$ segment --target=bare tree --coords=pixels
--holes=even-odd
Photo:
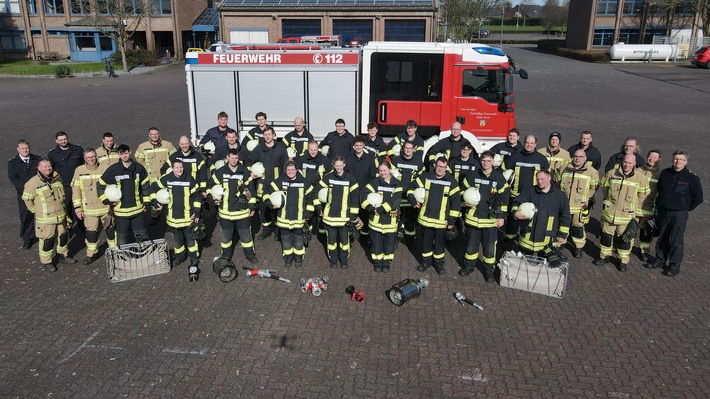
[[[560,5],[559,0],[546,0],[541,10],[540,24],[547,32],[547,36],[549,39],[550,32],[554,27],[563,25],[566,23],[568,14],[568,4],[566,1],[564,5]]]
[[[499,0],[442,0],[442,8],[445,12],[448,28],[449,39],[458,40],[469,40],[481,27],[485,19],[494,9],[502,7],[505,3]]]
[[[123,69],[127,73],[128,67],[126,56],[126,46],[144,19],[150,16],[152,8],[152,0],[98,0],[84,2],[84,7],[90,8],[89,16],[87,19],[91,25],[97,29],[104,35],[117,43],[121,52]]]

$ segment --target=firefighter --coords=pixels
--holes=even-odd
[[[466,226],[467,242],[464,265],[458,274],[463,277],[467,276],[475,270],[476,263],[479,258],[479,245],[483,247],[482,259],[485,281],[490,283],[496,281],[493,274],[496,258],[496,248],[498,236],[498,229],[504,225],[509,199],[509,192],[507,182],[501,172],[493,167],[495,155],[492,151],[486,151],[481,154],[480,161],[481,167],[469,174],[463,181],[462,191],[472,187],[477,188],[480,194],[480,199],[477,205],[467,203],[462,200],[462,205],[466,208],[464,218]]]
[[[165,166],[169,167],[169,157],[177,151],[174,146],[169,142],[161,139],[159,129],[155,127],[151,127],[148,134],[149,140],[140,144],[137,148],[135,154],[136,161],[144,167],[148,174],[151,185],[155,185],[161,176]],[[160,213],[157,209],[151,206],[151,210],[150,215],[152,219],[151,224],[157,224]]]
[[[550,167],[547,159],[541,154],[536,151],[537,139],[532,134],[525,137],[522,151],[516,153],[506,158],[503,164],[503,170],[513,170],[512,181],[508,181],[511,188],[509,208],[512,208],[512,201],[523,191],[532,187],[536,184],[536,173],[540,170],[546,170]],[[520,224],[519,220],[511,213],[508,218],[505,228],[505,238],[509,240],[515,239],[517,235]]]
[[[497,155],[500,155],[501,159],[501,165],[505,160],[505,159],[523,150],[523,144],[519,141],[520,133],[517,128],[512,128],[508,133],[506,141],[495,145],[491,149],[492,152]]]
[[[166,210],[166,222],[174,238],[174,256],[171,266],[174,268],[190,258],[190,266],[199,266],[199,247],[193,236],[192,224],[198,223],[201,214],[202,198],[200,184],[186,170],[186,161],[179,159],[173,159],[171,163],[172,171],[161,177],[156,184],[156,190],[165,189],[170,193],[170,201],[165,205],[158,203],[153,192],[152,199],[156,208],[162,211]]]
[[[689,213],[703,202],[703,193],[699,177],[688,170],[687,166],[689,154],[685,151],[681,150],[673,152],[672,166],[663,170],[659,176],[657,186],[656,208],[658,213],[659,225],[659,237],[656,244],[656,260],[644,266],[650,269],[664,267],[663,275],[670,277],[675,277],[679,275],[684,249],[684,234]],[[669,262],[666,268],[665,262]]]
[[[305,154],[296,157],[295,161],[300,172],[313,186],[317,185],[324,175],[332,170],[332,165],[329,159],[319,151],[318,142],[312,139],[308,144],[308,148]]]
[[[352,150],[354,136],[346,129],[345,122],[341,117],[335,121],[335,130],[328,133],[324,139],[320,142],[320,148],[322,149],[326,146],[330,147],[325,155],[334,161],[335,157],[339,156],[346,157]]]
[[[568,149],[569,154],[574,154],[576,150],[580,149],[584,150],[587,158],[587,163],[599,172],[602,160],[600,150],[592,144],[593,138],[592,133],[588,131],[583,131],[580,136],[580,140],[579,143],[572,146]]]
[[[65,208],[69,229],[72,225],[74,220],[72,201],[72,194],[71,181],[75,170],[79,165],[83,164],[83,148],[77,145],[70,143],[66,132],[60,131],[55,134],[56,147],[49,151],[47,158],[51,161],[53,170],[59,174],[64,184],[65,200]]]
[[[254,186],[250,173],[245,166],[239,163],[239,151],[235,149],[230,149],[227,159],[227,164],[216,170],[212,178],[214,185],[221,185],[225,194],[220,198],[211,197],[218,208],[218,217],[221,230],[221,257],[231,260],[234,252],[235,240],[240,239],[246,259],[254,264],[258,263],[252,238],[250,218],[254,215],[256,207],[256,199]],[[211,189],[207,193],[211,195]]]
[[[641,206],[650,189],[648,179],[644,174],[636,172],[636,157],[634,152],[626,154],[620,167],[609,170],[600,185],[604,195],[604,203],[602,211],[602,218],[599,256],[593,262],[596,266],[601,266],[611,261],[612,257],[612,249],[616,240],[616,248],[620,263],[617,269],[621,272],[626,272],[630,251],[633,245],[633,238],[637,232],[628,232],[627,227],[633,219],[643,216]],[[625,234],[629,236],[622,239]]]
[[[412,120],[408,120],[406,123],[406,131],[397,135],[390,143],[389,148],[389,153],[390,157],[396,156],[400,155],[406,141],[409,141],[413,143],[415,147],[415,153],[418,158],[422,159],[424,148],[424,141],[421,136],[417,132],[418,126],[416,121]],[[400,151],[396,153],[392,148],[396,145],[400,145]]]
[[[98,259],[98,248],[100,228],[104,229],[109,247],[116,247],[116,240],[113,216],[108,205],[101,202],[97,191],[97,183],[110,165],[110,162],[99,163],[96,151],[92,148],[86,148],[83,153],[84,163],[76,169],[71,183],[73,188],[72,193],[74,211],[78,219],[82,220],[86,229],[85,236],[85,241],[87,249],[86,257],[83,262],[84,265],[89,265]]]
[[[407,193],[411,184],[420,174],[424,173],[424,164],[421,155],[417,156],[415,143],[407,140],[402,143],[402,155],[392,157],[391,165],[401,173],[402,195],[400,206],[403,235],[411,240],[416,236],[416,226],[418,215],[418,210],[411,205],[407,199]]]
[[[226,135],[229,130],[233,130],[228,125],[228,114],[223,111],[217,115],[218,121],[218,125],[207,130],[207,131],[200,141],[199,146],[202,153],[204,150],[204,145],[211,141],[215,146],[215,148],[219,148],[224,146],[227,144]]]
[[[105,132],[102,136],[102,143],[100,147],[96,151],[97,158],[99,164],[105,164],[107,167],[115,163],[119,162],[120,158],[118,153],[113,134],[110,132]]]
[[[238,150],[243,157],[244,155],[244,148],[238,142],[238,134],[235,130],[230,128],[226,131],[225,135],[226,145],[217,148],[209,160],[209,166],[210,174],[214,172],[214,170],[221,168],[227,161],[227,157],[229,150],[234,149]]]
[[[324,205],[317,201],[316,210],[322,217],[323,223],[326,231],[328,256],[331,268],[337,268],[339,260],[341,269],[347,269],[350,250],[350,231],[357,222],[359,207],[359,186],[354,176],[346,171],[346,162],[344,157],[336,156],[333,162],[333,170],[325,175],[320,182],[320,187],[328,189],[327,201]]]
[[[263,240],[270,236],[275,230],[274,223],[275,214],[274,210],[266,205],[264,199],[264,188],[269,186],[274,180],[279,178],[282,174],[284,165],[288,161],[288,157],[285,145],[275,140],[275,134],[274,129],[270,126],[266,126],[263,130],[263,140],[250,154],[250,158],[247,163],[250,168],[254,163],[259,162],[263,164],[265,171],[264,176],[256,180],[256,191],[257,197],[260,201],[259,210],[262,228],[262,233],[256,238]]]
[[[368,133],[364,136],[365,140],[364,144],[365,146],[365,150],[371,154],[377,159],[378,163],[384,161],[387,156],[389,152],[387,146],[382,138],[378,136],[379,126],[376,122],[370,122],[367,126]]]
[[[286,134],[282,141],[285,146],[293,149],[297,157],[305,154],[307,150],[310,141],[314,139],[313,135],[308,130],[305,126],[303,118],[299,116],[294,119],[294,130]]]
[[[25,184],[33,177],[37,174],[37,170],[40,157],[30,152],[30,145],[28,141],[22,139],[17,142],[17,155],[8,161],[8,175],[12,184],[16,189],[19,212],[20,224],[20,237],[23,242],[22,249],[30,249],[36,239],[35,232],[34,217],[27,207],[22,197]]]
[[[354,176],[359,187],[364,187],[369,181],[375,177],[377,173],[378,163],[376,156],[365,151],[365,137],[359,135],[353,139],[353,152],[346,156],[346,171],[350,174]],[[359,209],[359,220],[364,224],[359,233],[365,236],[369,235],[369,230],[367,226],[368,216],[368,212],[364,209]]]
[[[273,207],[271,196],[275,191],[283,191],[285,195],[285,202],[276,210],[276,225],[279,230],[278,234],[280,238],[284,263],[284,267],[289,268],[294,262],[296,267],[302,267],[306,243],[304,232],[309,236],[307,223],[314,211],[314,186],[302,175],[298,171],[295,161],[287,161],[285,165],[285,174],[274,181],[265,190],[264,200],[268,207]]]
[[[476,152],[470,142],[466,142],[461,145],[461,153],[457,156],[450,160],[448,168],[449,168],[448,172],[451,173],[460,186],[469,174],[473,174],[476,170],[480,169],[481,165],[478,159],[473,154]]]
[[[621,147],[620,151],[610,157],[605,167],[605,174],[611,170],[619,167],[625,159],[625,155],[630,154],[634,155],[636,161],[635,168],[641,168],[645,164],[645,160],[642,155],[639,154],[640,148],[635,137],[627,137]]]
[[[590,219],[590,212],[593,205],[593,197],[599,183],[599,176],[597,171],[587,162],[586,153],[583,149],[579,149],[574,152],[572,161],[563,168],[561,172],[561,179],[559,183],[559,188],[568,196],[571,216],[571,222],[570,233],[574,248],[573,256],[580,259],[583,255],[583,249],[586,243],[586,236],[585,227]]]
[[[77,261],[68,256],[68,231],[66,210],[64,204],[64,184],[58,172],[54,171],[50,159],[44,158],[39,161],[37,175],[29,179],[24,187],[22,197],[29,212],[35,214],[35,233],[39,241],[39,255],[43,270],[54,273],[57,269],[52,261],[56,245],[57,258],[58,262],[66,264],[73,264]]]
[[[375,272],[389,272],[394,257],[395,245],[397,237],[399,208],[403,190],[400,181],[391,175],[392,166],[387,160],[378,166],[379,176],[369,182],[361,192],[361,206],[369,212],[369,227],[371,231],[371,254]],[[382,197],[382,202],[378,205],[370,203],[368,195],[372,193],[379,193]]]
[[[132,160],[130,146],[121,143],[117,148],[121,161],[108,167],[97,183],[97,192],[102,203],[111,206],[115,219],[115,226],[117,243],[119,247],[129,242],[129,233],[132,232],[135,239],[141,241],[148,238],[144,215],[145,207],[150,201],[150,181],[146,169],[140,164]],[[104,193],[107,185],[117,185],[121,193],[120,199],[114,202],[110,201]]]
[[[182,160],[184,173],[192,178],[198,185],[198,190],[201,196],[207,190],[207,182],[209,178],[206,158],[192,146],[190,140],[186,135],[179,138],[179,150],[172,154],[169,158],[170,166],[177,160]],[[167,164],[161,174],[167,173]]]
[[[260,143],[263,139],[263,132],[267,125],[267,117],[266,113],[262,112],[257,112],[255,118],[257,125],[246,133],[242,141],[241,146],[246,148],[248,142],[252,140],[259,140]],[[248,156],[248,154],[244,154],[242,155]]]
[[[441,275],[445,274],[444,264],[446,231],[455,231],[455,222],[460,216],[460,189],[455,179],[446,172],[448,163],[447,159],[442,156],[437,159],[434,164],[434,170],[420,176],[411,184],[407,193],[409,202],[414,208],[419,209],[418,222],[421,231],[417,234],[421,239],[422,261],[416,270],[423,272],[433,264],[437,274]],[[424,188],[427,193],[423,203],[418,202],[413,192],[418,188]]]
[[[551,173],[544,168],[536,172],[536,185],[526,189],[517,196],[510,211],[515,218],[522,221],[518,238],[518,244],[522,252],[529,255],[537,255],[546,257],[552,266],[557,266],[561,264],[562,260],[556,248],[565,243],[569,234],[570,222],[570,212],[569,201],[565,194],[552,183]],[[534,216],[530,219],[519,210],[520,205],[527,202],[533,203],[536,209]]]
[[[447,161],[447,162],[460,155],[462,145],[465,143],[470,143],[467,139],[462,136],[462,125],[458,122],[453,122],[451,129],[451,134],[447,137],[440,140],[429,149],[427,158],[428,160],[427,165],[433,165],[436,160],[437,154],[443,154]],[[478,153],[474,150],[472,154],[474,158],[478,158]]]
[[[646,263],[652,263],[654,259],[650,252],[651,244],[653,240],[654,226],[650,225],[656,223],[655,217],[656,215],[655,203],[657,194],[657,187],[658,179],[662,170],[658,164],[661,158],[661,154],[660,150],[651,150],[647,153],[646,164],[642,167],[637,169],[638,172],[644,174],[649,180],[649,191],[641,207],[642,217],[637,220],[640,226],[639,236],[640,260]]]
[[[548,141],[548,146],[544,148],[541,148],[537,151],[542,154],[548,160],[550,172],[553,174],[553,181],[555,184],[559,183],[562,170],[564,168],[568,165],[571,160],[570,153],[560,147],[561,141],[561,134],[558,132],[554,132],[550,134]]]

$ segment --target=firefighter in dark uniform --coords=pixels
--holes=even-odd
[[[298,117],[294,119],[294,130],[286,134],[282,141],[285,146],[293,149],[297,157],[305,154],[307,150],[309,142],[314,139],[313,135],[308,130],[305,126],[305,123],[302,117]]]
[[[209,129],[202,138],[199,143],[200,149],[203,149],[205,144],[209,142],[214,143],[216,149],[226,145],[226,134],[228,130],[234,130],[228,127],[228,114],[225,112],[220,112],[218,115],[218,125]]]
[[[495,145],[491,149],[492,152],[497,155],[500,155],[501,159],[501,165],[508,158],[517,153],[523,151],[523,145],[519,142],[520,133],[517,128],[513,128],[508,133],[506,141]]]
[[[267,125],[267,114],[263,112],[259,112],[254,116],[258,125],[251,129],[245,134],[241,144],[243,148],[244,153],[242,154],[242,158],[246,159],[250,156],[247,147],[247,143],[250,141],[255,140],[261,143],[263,140],[263,132]]]
[[[484,268],[484,275],[486,282],[496,282],[493,274],[496,258],[496,248],[498,236],[498,229],[504,225],[509,201],[509,192],[507,182],[500,171],[492,167],[495,155],[492,151],[484,151],[480,158],[481,167],[468,175],[463,182],[462,192],[471,187],[477,188],[480,194],[480,199],[478,205],[468,204],[462,200],[463,205],[466,209],[464,218],[466,226],[467,242],[464,265],[458,274],[464,277],[472,273],[479,258],[479,246],[483,246],[483,253],[482,260]]]
[[[416,234],[416,229],[418,214],[418,210],[411,205],[407,199],[407,192],[415,179],[425,171],[421,153],[417,156],[415,143],[411,141],[405,141],[402,145],[402,154],[391,158],[392,166],[401,173],[402,197],[400,208],[404,236],[413,239]]]
[[[171,161],[172,172],[166,174],[158,180],[156,190],[165,189],[170,193],[170,199],[168,204],[162,205],[158,203],[153,192],[152,199],[156,208],[166,212],[166,222],[174,238],[174,258],[172,262],[173,268],[184,262],[190,256],[190,266],[199,266],[199,247],[193,236],[192,224],[199,221],[202,203],[202,196],[199,183],[185,170],[185,160],[175,159]]]
[[[371,255],[374,265],[375,272],[389,272],[394,257],[395,245],[397,237],[399,208],[403,192],[401,182],[391,175],[392,166],[387,160],[379,165],[379,176],[369,182],[361,191],[361,206],[369,212],[369,227],[371,231]],[[380,205],[369,203],[369,195],[373,192],[381,195],[382,201]]]
[[[276,224],[281,243],[285,267],[289,268],[294,262],[296,267],[301,267],[305,253],[306,242],[304,238],[304,228],[308,228],[307,223],[314,211],[314,187],[305,177],[300,174],[294,161],[288,161],[285,165],[285,174],[274,181],[265,190],[264,200],[267,205],[273,208],[271,196],[275,191],[282,191],[285,195],[285,203],[277,209]]]
[[[217,148],[214,153],[207,161],[209,164],[209,174],[211,175],[215,170],[220,168],[226,164],[229,151],[232,149],[238,150],[240,154],[240,158],[245,157],[244,154],[245,149],[238,143],[238,133],[233,129],[228,129],[225,134],[226,145],[218,147]]]
[[[170,155],[169,160],[171,166],[176,160],[182,161],[184,173],[192,178],[198,185],[198,191],[201,193],[206,192],[207,188],[207,182],[209,179],[209,175],[207,162],[204,156],[191,145],[190,140],[187,136],[182,136],[179,140],[178,151]],[[167,173],[168,166],[167,163],[162,172],[163,174]]]
[[[513,172],[510,197],[512,202],[520,193],[532,187],[536,184],[536,173],[540,170],[548,170],[549,164],[545,156],[536,151],[536,147],[537,139],[532,135],[527,135],[524,141],[524,147],[522,151],[514,154],[506,159],[503,165],[505,170],[512,170]],[[505,238],[511,240],[517,236],[520,223],[511,212],[508,218],[505,228]]]
[[[689,154],[685,151],[675,151],[673,155],[672,166],[663,170],[658,178],[656,204],[659,226],[659,235],[656,246],[656,260],[652,263],[646,265],[647,268],[655,268],[664,267],[663,274],[669,277],[675,277],[679,274],[684,250],[684,233],[689,214],[694,209],[703,202],[703,193],[699,177],[688,170],[687,166]],[[666,262],[670,263],[665,267]]]
[[[23,242],[22,249],[30,249],[35,239],[35,233],[34,216],[28,209],[22,198],[24,186],[33,176],[37,175],[37,169],[39,161],[41,157],[30,153],[30,143],[23,139],[18,141],[17,146],[18,155],[12,158],[8,162],[8,176],[11,182],[16,189],[20,221],[20,237]]]
[[[321,216],[326,230],[328,258],[331,268],[336,268],[338,260],[342,269],[347,269],[350,250],[350,230],[358,220],[359,202],[359,186],[354,176],[345,170],[346,162],[342,156],[337,156],[333,162],[333,171],[326,174],[320,182],[320,188],[327,188],[327,200],[323,205],[319,198],[316,202],[316,210]]]
[[[329,159],[333,160],[338,156],[346,157],[350,153],[352,152],[353,140],[354,136],[345,128],[345,122],[341,117],[335,121],[335,130],[328,133],[324,139],[320,142],[320,148],[322,149],[326,146],[330,147],[325,155],[329,157]]]
[[[389,153],[390,157],[395,157],[401,155],[405,142],[410,140],[414,145],[414,152],[417,158],[422,159],[424,148],[424,140],[417,133],[418,124],[413,120],[408,120],[406,123],[406,132],[398,134],[389,144]],[[396,144],[400,147],[398,152],[393,150]]]
[[[131,159],[131,152],[128,145],[122,144],[117,148],[122,161],[112,165],[106,170],[97,184],[97,192],[101,202],[112,207],[115,218],[116,239],[119,246],[129,243],[129,232],[133,231],[134,239],[141,241],[148,238],[144,215],[145,205],[150,203],[150,180],[146,169],[140,164]],[[107,185],[118,185],[122,197],[116,202],[112,202],[105,196],[105,190]]]
[[[440,157],[435,161],[434,170],[419,176],[410,186],[408,193],[408,200],[413,207],[419,209],[418,222],[421,231],[417,234],[421,238],[422,262],[416,269],[421,273],[433,265],[438,275],[445,274],[444,265],[446,230],[454,230],[455,222],[460,216],[460,189],[454,178],[446,172],[448,163],[445,157]],[[427,194],[422,204],[415,199],[414,191],[418,188],[424,188]]]
[[[77,145],[69,143],[68,135],[65,132],[61,131],[55,134],[55,139],[57,146],[50,151],[47,157],[51,161],[53,169],[58,173],[64,182],[65,204],[68,225],[71,229],[75,217],[73,213],[72,198],[72,193],[71,182],[76,168],[84,162],[83,157],[83,148]]]
[[[544,169],[536,173],[537,185],[529,188],[520,193],[513,201],[513,206],[510,211],[516,219],[523,221],[518,238],[518,243],[522,252],[529,255],[540,255],[552,260],[557,248],[565,243],[569,234],[571,218],[568,197],[552,183],[551,173]],[[522,203],[531,202],[537,209],[532,219],[528,219],[518,209]]]
[[[311,140],[308,144],[308,148],[305,154],[296,157],[295,161],[300,172],[313,187],[316,192],[323,176],[332,170],[332,164],[328,157],[327,157],[320,152],[317,141]],[[306,222],[313,227],[315,233],[321,224],[321,219],[319,213],[313,213],[310,220]],[[325,234],[325,230],[321,229],[320,233]]]
[[[224,192],[221,198],[212,197],[211,188],[207,192],[213,199],[215,204],[218,208],[218,217],[221,230],[221,257],[230,260],[233,256],[235,245],[235,240],[240,239],[246,259],[254,264],[258,263],[252,238],[250,218],[254,215],[256,207],[256,199],[254,185],[250,173],[244,165],[239,163],[239,150],[233,149],[229,152],[227,164],[216,170],[212,178],[213,185],[221,185]]]
[[[120,161],[120,157],[117,150],[117,146],[114,141],[114,135],[110,132],[105,132],[102,136],[102,143],[100,147],[96,151],[98,163],[106,166],[107,167]]]
[[[378,163],[384,161],[388,155],[389,151],[384,141],[378,134],[379,128],[378,124],[374,122],[370,122],[367,126],[368,134],[364,136],[365,140],[365,150],[377,158]]]
[[[598,171],[600,169],[602,160],[601,153],[598,148],[593,145],[592,142],[593,140],[592,133],[588,131],[583,131],[580,136],[580,140],[579,143],[572,146],[568,149],[569,154],[573,155],[576,151],[580,149],[585,151],[586,156],[588,164]]]
[[[256,238],[263,240],[270,236],[275,230],[274,224],[275,212],[271,207],[266,206],[264,199],[264,188],[269,186],[274,180],[279,178],[283,173],[283,168],[288,159],[286,148],[284,144],[275,140],[275,132],[271,126],[266,126],[263,131],[263,140],[250,154],[250,158],[247,164],[251,168],[255,162],[261,162],[265,168],[264,176],[256,180],[256,191],[257,197],[260,201],[259,210],[262,228],[262,233]]]
[[[462,186],[464,179],[465,181],[469,174],[473,174],[476,170],[480,169],[481,165],[478,159],[473,154],[476,152],[470,142],[466,142],[461,145],[461,153],[457,156],[451,159],[450,160],[448,168],[449,168],[448,172],[451,173],[458,183]]]
[[[436,160],[437,154],[442,154],[448,161],[460,155],[461,149],[464,143],[471,143],[461,135],[462,129],[460,122],[453,122],[451,129],[451,134],[447,137],[440,140],[429,149],[427,159],[428,160],[427,165],[433,165]],[[473,154],[474,158],[478,158],[478,155],[474,150]]]
[[[635,158],[636,162],[635,168],[641,168],[645,164],[645,160],[642,155],[639,154],[640,148],[637,143],[637,139],[634,137],[627,137],[621,147],[620,151],[611,156],[608,161],[605,167],[604,174],[608,173],[610,170],[618,168],[624,160],[625,155],[629,154],[633,154]]]
[[[353,152],[345,157],[346,163],[346,171],[355,177],[359,187],[364,187],[369,181],[375,177],[377,173],[378,163],[376,156],[365,151],[365,137],[359,135],[353,139]],[[368,219],[368,213],[365,209],[360,209],[359,214],[359,219],[363,224],[359,234],[369,236]]]

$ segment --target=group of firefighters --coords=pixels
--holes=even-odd
[[[18,192],[22,239],[27,250],[38,237],[40,260],[46,271],[57,271],[53,259],[56,250],[58,263],[77,263],[67,254],[70,228],[77,219],[85,233],[87,252],[84,264],[90,264],[98,258],[99,232],[104,229],[109,248],[148,239],[147,225],[158,222],[162,212],[174,239],[173,268],[190,258],[191,266],[199,266],[200,240],[204,238],[204,218],[216,216],[220,229],[221,257],[231,260],[238,241],[248,262],[258,263],[252,232],[252,219],[257,213],[262,226],[257,239],[263,240],[273,234],[280,241],[285,267],[301,267],[311,234],[325,234],[330,268],[347,268],[352,240],[360,237],[369,250],[376,273],[390,271],[397,244],[403,236],[420,257],[419,272],[433,267],[438,274],[444,274],[445,243],[463,232],[467,240],[461,276],[472,274],[480,257],[486,282],[493,282],[498,246],[546,257],[553,268],[566,259],[560,249],[569,240],[573,257],[581,259],[586,242],[585,230],[598,188],[602,191],[600,250],[592,263],[600,266],[611,261],[616,248],[618,271],[626,271],[635,236],[639,236],[640,257],[649,268],[664,266],[666,275],[677,276],[682,258],[682,236],[664,237],[670,227],[678,228],[677,215],[658,217],[661,197],[675,197],[683,188],[685,215],[703,201],[699,180],[685,168],[687,153],[675,152],[673,170],[684,175],[688,185],[678,188],[675,175],[670,193],[659,192],[661,152],[653,149],[643,159],[635,138],[627,138],[601,171],[602,158],[588,131],[582,132],[579,142],[567,150],[561,149],[561,134],[552,132],[545,147],[539,149],[534,135],[521,138],[518,129],[511,129],[505,141],[480,154],[462,134],[460,123],[453,123],[448,137],[442,139],[426,152],[415,121],[408,121],[405,131],[386,144],[378,134],[378,124],[368,123],[366,135],[351,135],[342,119],[335,120],[335,129],[318,144],[300,116],[294,120],[294,129],[279,141],[264,112],[256,113],[257,125],[239,141],[238,132],[228,126],[228,114],[220,112],[217,126],[207,131],[196,146],[184,135],[176,147],[161,138],[158,128],[149,128],[148,139],[133,151],[127,144],[115,145],[112,133],[104,133],[99,148],[82,148],[69,142],[66,132],[56,133],[57,146],[44,159],[31,154],[28,141],[18,141],[18,155],[9,162],[9,175]],[[657,258],[650,255],[652,238],[659,233],[665,242],[656,246]],[[676,158],[685,163],[675,170]]]

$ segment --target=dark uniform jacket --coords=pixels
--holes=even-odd
[[[523,145],[519,140],[514,148],[507,140],[497,144],[492,147],[491,150],[493,153],[501,155],[503,161],[509,157],[517,153],[522,152],[523,148]]]
[[[271,207],[270,195],[275,191],[283,191],[286,195],[285,205],[277,209],[276,225],[280,228],[285,229],[299,229],[303,227],[308,216],[315,210],[313,202],[314,202],[315,191],[313,185],[302,175],[297,173],[294,179],[290,179],[285,174],[274,181],[265,190],[264,202]]]
[[[462,160],[460,155],[452,159],[451,159],[448,165],[448,171],[453,175],[457,182],[461,185],[468,175],[481,168],[480,162],[473,155],[469,156],[469,159],[465,161]]]
[[[458,141],[454,141],[452,136],[449,136],[441,140],[440,140],[429,149],[428,153],[428,157],[429,164],[433,164],[436,160],[434,159],[437,153],[443,153],[445,157],[449,160],[459,156],[462,144],[469,142],[469,141],[461,135]],[[478,158],[477,150],[473,149],[471,156],[475,158]]]
[[[550,167],[546,157],[536,151],[530,153],[522,151],[506,159],[504,165],[506,170],[510,169],[514,171],[515,178],[511,188],[511,196],[515,197],[525,190],[536,185],[536,174],[538,170],[547,169]]]
[[[384,141],[380,136],[376,136],[374,140],[370,138],[369,134],[364,134],[365,142],[365,149],[370,153],[374,155],[380,162],[385,159],[388,154],[387,146]]]
[[[314,139],[313,135],[305,128],[300,136],[295,130],[294,130],[286,134],[282,141],[285,146],[293,148],[296,153],[296,157],[305,154],[307,151],[309,141]]]
[[[170,193],[170,202],[162,207],[167,211],[166,216],[166,222],[169,227],[176,228],[184,228],[189,227],[192,223],[191,215],[200,218],[200,213],[202,202],[202,198],[197,181],[185,171],[179,178],[173,173],[169,173],[161,177],[157,183],[157,189],[167,189]],[[152,197],[154,200],[154,193]]]
[[[217,148],[214,153],[209,160],[210,164],[211,164],[210,169],[214,168],[218,161],[226,161],[227,156],[230,149],[231,149],[228,144]],[[235,148],[239,151],[240,157],[240,163],[247,157],[246,151],[246,147],[242,147],[237,141]],[[220,167],[224,165],[219,165]]]
[[[386,182],[382,177],[377,177],[369,182],[361,191],[361,203],[363,208],[369,211],[369,228],[384,234],[389,233],[395,233],[398,228],[397,216],[389,213],[399,209],[402,192],[401,182],[392,176],[390,182]],[[383,199],[382,206],[375,208],[369,203],[368,196],[370,193],[380,193]]]
[[[184,170],[184,174],[188,175],[194,179],[198,185],[198,190],[205,191],[208,178],[208,170],[204,156],[199,152],[195,151],[194,147],[190,147],[189,153],[186,155],[179,149],[169,157],[169,165],[165,167],[163,173],[167,172],[168,166],[171,166],[173,161],[180,160],[183,162]]]
[[[119,162],[108,167],[97,184],[97,192],[99,196],[99,200],[106,205],[112,204],[105,196],[105,186],[114,184],[118,186],[121,191],[121,198],[113,209],[116,217],[131,217],[142,213],[144,205],[150,202],[150,181],[146,169],[134,160],[128,167],[124,167],[123,162]]]
[[[258,180],[259,189],[258,190],[260,195],[264,187],[268,186],[273,181],[282,175],[284,166],[288,159],[285,144],[275,141],[273,147],[269,147],[262,141],[251,153],[247,164],[250,168],[255,162],[261,162],[265,169],[264,176]]]
[[[532,219],[524,222],[520,229],[520,236],[524,237],[529,241],[536,243],[542,243],[548,236],[551,242],[555,242],[558,237],[566,239],[569,233],[571,218],[568,198],[560,189],[552,184],[549,191],[545,193],[536,185],[521,192],[519,196],[514,199],[512,208],[510,212],[514,213],[523,202],[531,202],[536,206],[537,211]]]
[[[249,170],[240,162],[234,172],[228,164],[216,170],[212,178],[213,185],[221,185],[224,191],[224,193],[218,208],[218,216],[223,219],[232,221],[244,219],[249,217],[251,212],[256,209],[256,199],[254,185]],[[211,186],[207,193],[211,193]]]
[[[337,156],[341,156],[345,157],[352,152],[353,142],[354,136],[348,131],[346,129],[342,136],[335,131],[329,132],[325,138],[321,141],[320,146],[321,148],[326,145],[331,146],[327,155],[332,161]]]
[[[596,148],[591,142],[588,147],[584,149],[587,159],[587,164],[591,165],[591,166],[598,171],[600,170],[602,160],[601,153],[598,148]],[[582,149],[582,145],[579,143],[572,146],[567,150],[572,158],[575,152],[580,149]]]
[[[355,176],[356,180],[361,187],[363,187],[372,179],[377,175],[377,170],[378,166],[377,161],[374,155],[363,151],[362,155],[358,157],[354,151],[346,157],[346,165],[345,170],[349,173]]]
[[[699,177],[685,168],[678,172],[671,168],[666,168],[661,173],[658,180],[657,187],[656,208],[661,211],[665,210],[670,211],[692,211],[703,202],[703,193]]]
[[[349,221],[357,219],[359,210],[359,186],[354,176],[346,171],[340,176],[333,170],[325,175],[320,182],[320,188],[328,188],[328,200],[326,204],[323,204],[323,222],[327,225],[333,227],[340,227],[345,225]],[[320,209],[320,201],[316,200],[317,207]]]
[[[505,219],[509,200],[509,188],[503,174],[498,169],[493,169],[488,176],[479,168],[467,176],[463,183],[462,192],[471,187],[477,187],[481,197],[478,205],[465,211],[465,222],[467,225],[479,228],[489,228],[496,227],[497,219]]]
[[[209,129],[202,138],[199,143],[200,147],[202,147],[207,143],[211,141],[215,144],[215,149],[227,145],[226,136],[226,131],[231,128],[227,127],[223,130],[220,129],[218,125]]]
[[[451,174],[447,173],[441,178],[436,177],[435,171],[431,171],[418,177],[411,185],[407,193],[409,202],[413,207],[417,203],[414,197],[414,190],[417,188],[425,188],[427,194],[419,212],[418,223],[423,226],[438,229],[442,229],[455,225],[456,220],[460,217],[461,201],[460,189],[456,181]]]
[[[609,171],[618,167],[621,165],[626,154],[622,152],[618,152],[610,157],[605,167],[605,173],[609,172]],[[636,168],[640,168],[645,165],[645,161],[644,157],[639,154],[634,154],[636,159]]]
[[[424,144],[424,140],[417,133],[413,139],[410,139],[406,132],[404,132],[396,136],[390,143],[390,148],[397,144],[403,147],[399,154],[403,154],[403,149],[405,141],[412,141],[415,145],[414,152],[414,156],[419,158],[423,158]],[[391,151],[389,155],[394,155]]]
[[[30,162],[27,163],[23,161],[19,154],[12,158],[8,162],[8,176],[11,182],[16,189],[18,197],[21,197],[24,189],[24,186],[30,178],[34,177],[38,172],[37,167],[41,157],[31,153],[28,156]]]
[[[403,190],[403,198],[406,198],[407,194],[406,193],[412,183],[420,174],[424,173],[424,164],[422,158],[415,153],[410,159],[405,158],[403,154],[393,158],[391,160],[393,167],[397,168],[401,174],[401,182]],[[405,201],[401,206],[409,206],[410,204]]]
[[[66,150],[61,149],[58,145],[49,152],[48,157],[51,162],[53,168],[61,177],[65,185],[69,185],[71,182],[76,168],[80,165],[84,163],[83,156],[83,147],[69,143]]]
[[[306,153],[296,158],[295,161],[300,172],[312,185],[316,185],[323,177],[324,175],[332,170],[331,161],[326,156],[319,152],[313,157],[307,151]]]

